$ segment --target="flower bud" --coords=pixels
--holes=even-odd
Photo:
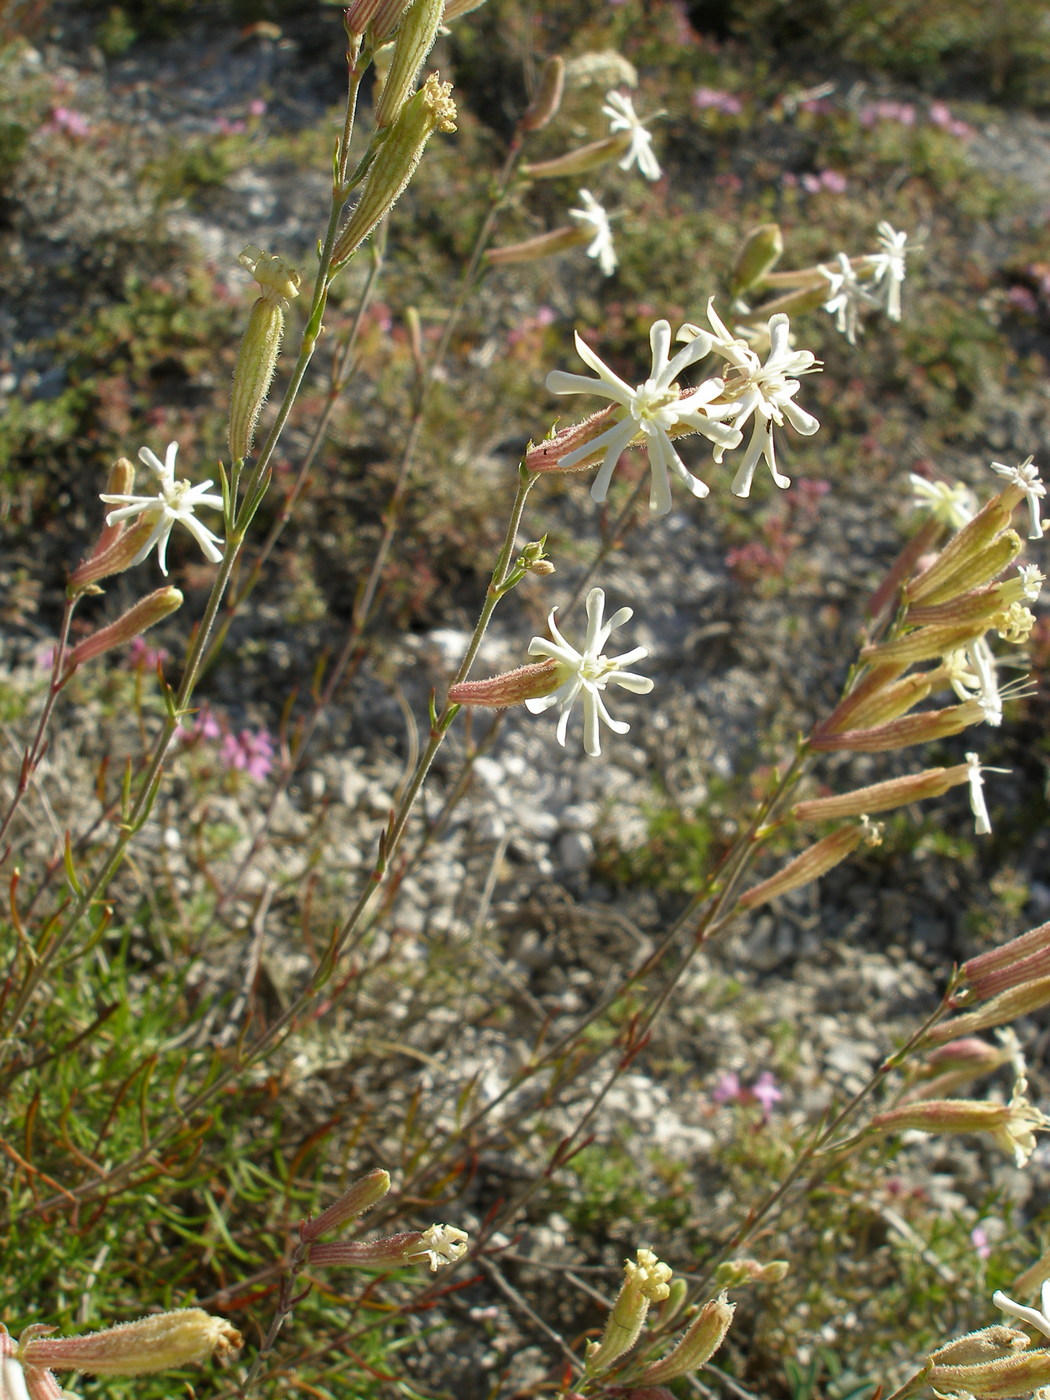
[[[987,626],[996,615],[1014,599],[1003,596],[1008,584],[995,584],[955,596],[943,603],[910,607],[907,616],[908,622],[917,626],[960,624],[981,621]]]
[[[630,145],[630,132],[620,132],[547,161],[523,164],[520,168],[522,174],[531,179],[547,179],[581,175],[594,170],[625,155]]]
[[[963,647],[986,630],[986,621],[982,619],[975,622],[923,627],[894,641],[865,647],[860,652],[861,659],[869,664],[902,663],[907,666],[919,661],[942,657],[949,652]]]
[[[1050,974],[1050,922],[1047,922],[994,949],[968,960],[962,967],[967,980],[977,996],[982,999],[1024,982]]]
[[[774,876],[745,892],[738,902],[747,909],[755,908],[778,896],[811,883],[845,859],[853,852],[865,835],[863,825],[844,825],[804,851]]]
[[[406,102],[379,148],[364,181],[358,201],[333,250],[333,266],[346,261],[390,210],[406,187],[417,166],[429,137],[436,128],[448,133],[455,130],[456,107],[451,98],[452,84],[440,82],[437,74],[430,74],[421,89]]]
[[[782,1281],[789,1271],[789,1263],[785,1260],[774,1260],[764,1264],[750,1257],[724,1261],[717,1267],[715,1275],[715,1285],[723,1289],[734,1288],[748,1284],[775,1283]]]
[[[484,252],[484,262],[494,265],[536,261],[559,254],[590,242],[594,232],[584,226],[561,227],[516,244],[490,248]]]
[[[253,276],[263,292],[253,306],[246,331],[242,339],[234,372],[231,395],[228,440],[231,461],[243,461],[252,449],[258,416],[268,394],[273,377],[284,331],[284,309],[289,299],[298,295],[301,281],[299,273],[278,256],[264,253],[256,245],[248,245],[237,259]]]
[[[841,732],[848,728],[867,728],[888,722],[906,713],[928,696],[940,678],[936,670],[904,676],[896,682],[873,688],[865,695],[860,686],[833,714],[822,730],[831,728],[832,720],[836,720],[834,729]],[[888,676],[892,667],[888,666],[876,668]],[[893,663],[893,668],[899,672],[907,663]],[[844,716],[848,723],[843,723]]]
[[[646,1385],[659,1385],[692,1373],[711,1358],[722,1344],[731,1324],[736,1305],[728,1302],[726,1293],[722,1291],[716,1300],[706,1302],[675,1347],[661,1360],[647,1367],[638,1378],[639,1383]]]
[[[392,60],[375,110],[374,126],[378,130],[391,126],[397,119],[409,98],[422,65],[433,45],[444,7],[443,0],[412,0],[403,15],[397,32]]]
[[[854,715],[870,700],[883,692],[900,677],[906,668],[902,664],[872,667],[839,703],[831,713],[817,728],[819,732],[836,732],[855,726]]]
[[[112,465],[107,481],[106,494],[130,495],[133,490],[135,475],[135,468],[132,462],[125,458],[119,458]],[[119,521],[111,525],[105,524],[99,536],[92,558],[109,548],[122,535],[125,522]]]
[[[564,60],[557,54],[546,59],[537,90],[520,123],[521,129],[527,133],[543,129],[556,115],[560,107],[563,93],[565,67]]]
[[[300,1238],[305,1241],[312,1241],[356,1218],[371,1208],[386,1194],[390,1186],[389,1173],[377,1167],[355,1183],[321,1214],[302,1222],[299,1230]]]
[[[995,1046],[976,1037],[966,1037],[946,1043],[930,1055],[920,1073],[921,1081],[905,1095],[905,1101],[920,1098],[945,1098],[956,1093],[961,1087],[987,1075],[1014,1058],[1014,1050],[1007,1046]]]
[[[609,1370],[638,1340],[651,1302],[664,1300],[669,1294],[670,1268],[659,1261],[649,1249],[639,1248],[636,1255],[637,1262],[625,1260],[625,1280],[609,1314],[600,1341],[588,1343],[585,1361],[586,1375],[596,1377]]]
[[[969,782],[968,765],[957,765],[952,768],[934,768],[918,773],[874,784],[837,796],[809,800],[798,803],[791,809],[792,816],[801,821],[813,821],[842,818],[892,810],[913,802],[943,795],[950,787]]]
[[[110,536],[110,542],[105,549],[100,548],[101,540],[93,553],[77,567],[70,576],[67,590],[70,597],[83,592],[102,579],[124,571],[136,563],[142,550],[154,532],[155,520],[147,513],[129,527],[126,521],[118,521],[112,526],[107,526],[103,533]]]
[[[1012,986],[995,996],[980,1008],[957,1017],[928,1031],[921,1042],[923,1046],[943,1044],[962,1035],[968,1035],[1006,1024],[1020,1016],[1030,1014],[1050,1004],[1050,976],[1043,976],[1016,986]],[[996,984],[982,981],[981,988]]]
[[[348,34],[361,37],[369,29],[374,43],[382,43],[393,34],[405,10],[407,0],[356,0],[345,10],[345,24]]]
[[[783,252],[783,239],[779,224],[769,223],[753,229],[747,236],[738,254],[730,279],[730,295],[734,300],[752,289],[761,285],[766,275],[776,264]]]
[[[930,1354],[930,1360],[937,1364],[964,1365],[1009,1356],[1025,1350],[1030,1346],[1030,1339],[1024,1332],[1005,1324],[1000,1323],[964,1335],[951,1341]]]
[[[67,664],[69,670],[118,646],[126,644],[160,622],[179,608],[184,600],[182,592],[174,587],[169,586],[159,589],[142,599],[113,623],[80,642],[69,653]]]
[[[18,1349],[19,1359],[27,1366],[83,1372],[94,1375],[131,1376],[166,1370],[207,1359],[214,1353],[222,1357],[243,1345],[241,1336],[230,1324],[197,1308],[188,1308],[159,1314],[79,1337],[28,1336],[32,1328],[23,1333]]]
[[[542,662],[525,665],[513,671],[483,680],[462,682],[450,688],[448,695],[449,703],[501,708],[524,703],[527,699],[539,699],[556,691],[563,680],[557,661],[551,658]]]
[[[1029,1396],[1035,1389],[1050,1382],[1050,1350],[1040,1349],[996,1359],[963,1365],[937,1364],[924,1376],[925,1383],[940,1393],[966,1393],[978,1400],[1010,1400],[1014,1397]]]
[[[1001,493],[989,501],[944,547],[930,566],[921,574],[906,585],[905,598],[908,603],[927,603],[944,600],[937,596],[948,582],[962,578],[967,572],[971,561],[982,554],[1009,527],[1012,513]],[[977,583],[969,582],[954,583],[953,588],[954,593],[962,593],[995,575],[987,575]]]
[[[812,735],[809,741],[812,750],[824,752],[836,751],[879,752],[892,750],[949,737],[983,721],[984,716],[980,701],[971,700],[943,709],[902,716],[887,723],[868,728],[854,729],[831,734],[823,732]]]
[[[662,1330],[666,1330],[683,1309],[688,1301],[688,1283],[683,1279],[678,1278],[670,1280],[668,1296],[660,1304],[657,1324]]]

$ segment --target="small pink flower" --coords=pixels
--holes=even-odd
[[[133,669],[155,670],[157,666],[166,662],[171,655],[164,647],[153,647],[141,635],[134,638],[130,645],[128,653],[128,661]]]
[[[248,111],[251,116],[257,118],[265,114],[267,110],[267,105],[266,101],[260,98],[255,98],[249,104]]]
[[[83,114],[64,106],[57,106],[52,111],[44,126],[47,131],[62,131],[73,138],[80,139],[86,138],[90,132],[90,124]]]
[[[264,729],[255,733],[244,728],[238,735],[230,733],[223,737],[221,752],[222,761],[228,769],[243,771],[257,782],[266,778],[272,766],[274,747],[272,739]]]
[[[711,1100],[718,1103],[738,1101],[742,1091],[740,1079],[735,1072],[726,1072],[721,1077],[711,1093]]]
[[[743,105],[739,97],[731,93],[721,90],[702,86],[694,91],[692,104],[700,110],[713,109],[727,115],[738,115],[743,109]]]
[[[776,1084],[775,1078],[771,1071],[766,1070],[761,1072],[750,1089],[750,1096],[761,1105],[764,1117],[768,1117],[772,1110],[773,1106],[783,1098],[783,1093]]]
[[[970,1233],[970,1240],[979,1259],[983,1261],[990,1257],[992,1250],[987,1233],[982,1225],[977,1224]]]

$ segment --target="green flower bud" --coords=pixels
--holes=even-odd
[[[216,1352],[221,1356],[239,1348],[242,1343],[241,1335],[228,1323],[197,1308],[188,1308],[159,1314],[83,1336],[73,1337],[41,1336],[34,1326],[23,1332],[17,1351],[18,1359],[27,1366],[61,1370],[73,1370],[94,1375],[132,1376],[171,1369],[206,1359]]]
[[[783,251],[783,239],[779,224],[770,223],[756,228],[749,233],[737,256],[730,281],[730,294],[735,300],[753,288],[761,285],[766,275],[778,261]]]
[[[394,44],[394,54],[375,111],[374,123],[377,130],[391,126],[397,119],[413,90],[413,86],[424,61],[433,45],[444,7],[443,0],[412,0],[401,19]]]
[[[320,1215],[305,1221],[300,1226],[300,1238],[305,1241],[312,1241],[354,1219],[373,1207],[388,1192],[390,1185],[390,1175],[385,1170],[377,1168],[356,1182]]]
[[[333,266],[338,266],[350,257],[389,211],[408,185],[431,134],[436,129],[446,132],[455,131],[456,106],[451,98],[452,84],[441,82],[437,74],[430,74],[422,87],[402,108],[398,118],[380,145],[363,185],[359,199],[333,250]]]
[[[598,168],[625,155],[630,145],[631,137],[630,132],[620,132],[548,161],[521,165],[521,173],[530,179],[545,179],[580,175]]]
[[[281,258],[263,252],[254,245],[249,245],[239,256],[239,261],[254,277],[263,292],[250,313],[248,326],[242,340],[234,373],[231,397],[228,440],[231,461],[241,461],[251,452],[258,417],[272,382],[284,330],[284,309],[289,299],[298,295],[301,280],[299,274]]]
[[[96,657],[118,646],[126,644],[163,620],[182,605],[184,595],[177,588],[170,586],[157,590],[139,601],[116,621],[80,642],[69,654],[68,665],[70,669]]]
[[[847,858],[865,837],[865,829],[861,824],[841,827],[800,854],[775,875],[744,893],[740,899],[740,904],[747,909],[755,908],[778,896],[811,883]]]
[[[487,249],[483,255],[487,264],[496,265],[536,261],[568,251],[576,247],[588,244],[592,239],[593,231],[581,226],[556,229],[517,244]]]
[[[547,59],[541,74],[540,82],[535,95],[521,120],[521,130],[528,132],[532,132],[542,129],[552,120],[559,110],[563,93],[565,64],[560,56],[555,55]]]

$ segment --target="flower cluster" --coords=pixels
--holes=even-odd
[[[910,241],[907,233],[895,230],[887,221],[878,224],[878,252],[852,259],[843,252],[838,253],[833,266],[820,265],[819,270],[828,283],[828,296],[823,308],[834,316],[837,328],[853,345],[859,331],[863,312],[881,308],[891,320],[899,321],[901,316],[900,290],[906,275],[906,255],[919,247],[920,243]]]
[[[776,484],[784,488],[791,482],[777,470],[772,430],[786,421],[804,436],[817,432],[819,421],[793,401],[801,385],[796,377],[821,368],[811,352],[792,349],[788,316],[775,313],[765,328],[769,349],[764,362],[747,341],[733,336],[710,304],[708,310],[709,332],[687,322],[677,335],[687,343],[670,359],[671,329],[666,319],[655,322],[650,331],[651,371],[645,382],[633,386],[619,377],[577,333],[576,349],[597,379],[557,370],[547,375],[547,388],[555,394],[589,394],[605,398],[623,410],[604,430],[572,446],[566,437],[564,454],[545,442],[525,459],[532,470],[572,470],[590,465],[601,456],[601,466],[590,493],[597,502],[604,502],[619,457],[630,444],[645,443],[652,473],[650,508],[654,514],[666,514],[671,508],[670,476],[675,474],[695,497],[707,496],[709,487],[686,469],[671,440],[686,433],[700,433],[713,443],[715,462],[743,441],[742,427],[753,419],[752,434],[731,486],[736,495],[748,497],[758,461],[765,460]],[[722,374],[708,378],[694,389],[682,389],[676,382],[688,367],[714,353],[723,361]]]

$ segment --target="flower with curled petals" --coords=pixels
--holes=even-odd
[[[587,248],[587,255],[597,261],[604,276],[611,276],[617,265],[617,260],[609,217],[604,208],[587,189],[582,188],[578,191],[583,208],[569,210],[569,215],[594,236]]]
[[[1043,527],[1040,515],[1040,501],[1046,497],[1046,487],[1040,477],[1039,471],[1030,455],[1026,460],[1015,467],[996,462],[991,463],[991,469],[1010,484],[1023,492],[1029,509],[1030,521],[1029,539],[1035,540],[1043,538]]]
[[[719,337],[714,347],[730,361],[725,381],[725,396],[737,409],[733,424],[738,428],[754,416],[752,437],[732,484],[732,492],[741,497],[749,496],[755,471],[760,460],[764,457],[776,486],[786,489],[791,480],[780,474],[776,466],[772,428],[783,425],[785,419],[800,433],[808,437],[818,431],[820,421],[792,401],[801,386],[795,375],[817,372],[822,367],[811,351],[797,351],[792,348],[789,318],[778,312],[768,321],[769,353],[763,364],[753,350],[742,348],[742,342],[733,340],[711,306],[708,315]],[[724,449],[716,445],[715,460],[721,461]]]
[[[671,508],[670,472],[679,477],[695,497],[707,496],[709,488],[685,468],[668,433],[682,423],[686,429],[702,433],[722,449],[738,445],[742,437],[736,426],[718,420],[734,417],[738,410],[736,404],[716,403],[724,388],[722,379],[711,378],[695,389],[681,394],[674,381],[687,367],[709,353],[713,338],[701,331],[669,360],[670,326],[666,320],[656,321],[650,330],[652,365],[650,377],[634,388],[618,377],[576,333],[575,341],[579,355],[599,379],[553,370],[546,379],[547,389],[556,394],[590,393],[621,404],[626,411],[607,430],[560,459],[560,466],[567,469],[599,451],[604,451],[604,460],[590,492],[595,501],[604,502],[619,456],[635,439],[646,443],[652,474],[649,509],[655,514],[666,514]]]
[[[175,460],[179,445],[174,441],[168,445],[164,463],[147,447],[140,448],[139,457],[158,477],[158,493],[153,496],[102,493],[100,498],[103,502],[121,507],[106,514],[106,522],[108,526],[140,515],[153,522],[153,529],[131,563],[141,563],[156,545],[161,572],[167,576],[166,555],[167,543],[175,523],[182,524],[193,536],[210,562],[220,562],[222,539],[206,528],[194,515],[195,508],[202,505],[221,510],[224,506],[222,496],[210,492],[211,480],[192,487],[189,480],[175,480]]]
[[[607,622],[603,620],[605,601],[604,591],[597,587],[590,590],[586,600],[587,628],[583,651],[579,652],[566,641],[555,623],[555,608],[547,620],[552,639],[535,637],[529,644],[529,655],[555,660],[561,684],[546,696],[526,699],[524,703],[531,713],[538,714],[557,704],[561,710],[557,731],[558,742],[564,747],[570,712],[578,696],[582,696],[585,752],[592,757],[600,757],[600,724],[604,723],[617,734],[628,733],[630,725],[611,718],[601,696],[610,682],[634,694],[648,694],[653,688],[653,680],[624,669],[648,655],[648,649],[643,646],[614,657],[605,656],[602,651],[612,632],[633,617],[633,609],[626,607],[617,610]]]
[[[899,321],[901,317],[900,289],[905,277],[907,252],[916,250],[919,244],[909,242],[908,233],[894,230],[887,221],[881,221],[877,227],[880,251],[875,254],[867,255],[864,260],[872,274],[872,299],[883,305],[887,315],[891,320]]]
[[[606,93],[606,101],[602,108],[602,113],[610,118],[610,133],[629,132],[630,143],[626,153],[619,163],[619,168],[626,170],[636,163],[643,177],[653,182],[661,177],[661,169],[652,149],[652,137],[635,112],[631,98],[615,90]]]

